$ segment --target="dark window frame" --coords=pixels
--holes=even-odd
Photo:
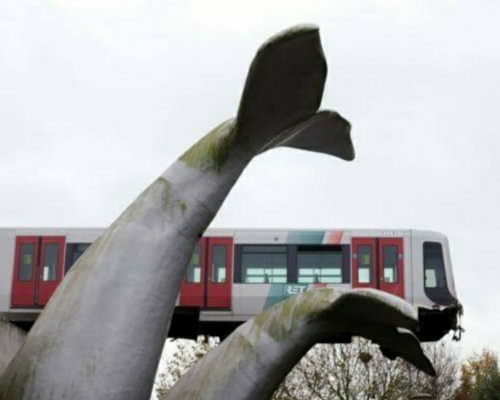
[[[237,251],[238,258],[237,259],[237,268],[235,268],[235,276],[234,281],[238,283],[255,284],[277,283],[279,282],[267,282],[265,279],[264,282],[248,282],[244,281],[243,260],[244,255],[249,254],[276,254],[285,255],[286,259],[285,264],[285,282],[282,283],[287,283],[290,279],[289,275],[290,267],[290,262],[289,247],[285,244],[242,244],[238,245],[235,245],[239,247],[239,251]],[[281,248],[281,251],[262,251],[265,250],[270,250],[273,248]]]
[[[423,287],[424,291],[428,298],[437,304],[446,305],[455,304],[457,300],[453,296],[449,290],[444,256],[443,243],[432,241],[424,241],[422,246],[423,266],[422,264]],[[436,277],[436,287],[428,287],[426,284],[426,270],[434,270]],[[436,254],[438,256],[440,264],[438,264],[439,271],[437,271],[434,263]],[[434,268],[428,268],[428,260],[433,259]],[[441,279],[441,284],[437,281]],[[437,251],[438,253],[431,254]]]
[[[46,243],[44,246],[43,255],[43,259],[41,262],[40,268],[42,268],[42,276],[41,278],[43,282],[53,282],[58,280],[58,270],[59,258],[60,250],[59,243]],[[51,265],[45,265],[49,263]],[[45,269],[48,267],[48,270]]]
[[[72,242],[66,243],[65,256],[65,263],[64,274],[68,273],[71,268],[79,259],[83,254],[92,244],[92,242]],[[85,249],[81,249],[81,246],[86,246]]]
[[[399,263],[399,247],[395,244],[382,244],[382,263],[383,261],[382,270],[382,274],[383,282],[386,283],[396,284],[399,283],[399,275],[398,271]],[[388,262],[388,257],[385,249],[395,249],[395,262],[394,266],[392,268],[388,268],[386,263]],[[386,269],[393,269],[393,281],[386,281],[385,276]]]
[[[346,283],[346,264],[344,261],[345,253],[342,245],[333,245],[326,244],[322,245],[296,245],[296,259],[297,263],[295,271],[296,271],[296,278],[295,282],[299,283],[299,279],[300,275],[299,270],[300,269],[298,257],[302,254],[313,253],[332,253],[340,255],[340,268],[338,268],[340,271],[340,282],[325,282],[321,281],[321,275],[318,282],[300,282],[300,284],[311,284],[318,283],[335,284],[339,284]],[[336,268],[329,268],[332,269],[338,269]]]
[[[209,281],[213,284],[225,284],[227,280],[227,259],[228,249],[226,244],[212,244],[212,252],[211,281]],[[219,254],[222,258],[218,259]],[[221,250],[220,254],[218,250]],[[218,265],[220,261],[221,265]],[[221,269],[223,272],[221,275]]]
[[[257,282],[254,283],[250,282],[243,282],[243,271],[242,260],[244,254],[253,253],[251,252],[245,252],[244,249],[246,247],[258,247],[263,248],[282,247],[286,248],[284,252],[279,254],[286,254],[286,278],[287,284],[291,278],[290,274],[292,263],[291,250],[289,245],[283,244],[235,244],[234,249],[235,255],[234,260],[233,279],[233,283],[254,284],[260,284]],[[266,282],[260,282],[261,284]]]
[[[202,271],[203,267],[202,262],[203,257],[202,252],[204,251],[204,247],[201,243],[197,243],[194,248],[187,268],[185,278],[185,282],[189,284],[200,284],[202,281],[202,276],[203,272]],[[197,267],[192,261],[194,256],[198,251],[198,260]],[[199,270],[199,274],[198,279],[194,279],[196,278],[195,270],[196,268]]]
[[[35,261],[36,255],[35,253],[36,249],[36,245],[33,243],[21,243],[19,253],[19,258],[18,273],[17,280],[20,282],[32,282],[35,272]],[[23,263],[23,258],[29,254],[31,258],[29,269],[29,278],[28,278],[26,273],[28,270],[26,267],[27,263]],[[24,249],[31,247],[30,251],[24,253]]]
[[[376,281],[377,269],[375,268],[377,261],[376,256],[377,258],[377,245],[367,244],[359,244],[356,249],[357,267],[358,279],[358,283],[363,284],[373,285]],[[361,259],[360,255],[362,255],[360,250],[365,248],[369,248],[370,263],[368,268],[362,266]],[[368,269],[369,275],[369,281],[361,281],[360,276],[360,271],[363,269]]]
[[[349,284],[351,281],[351,246],[348,244],[337,245],[323,244],[316,244],[312,245],[304,244],[257,244],[234,244],[234,258],[233,279],[233,283],[246,284],[256,284],[243,281],[242,260],[243,252],[243,247],[249,246],[262,247],[268,247],[285,246],[286,248],[287,259],[286,266],[287,270],[286,281],[287,284],[296,284],[298,280],[298,275],[297,256],[300,248],[315,248],[323,250],[327,249],[331,251],[333,249],[340,252],[342,257],[342,270],[341,274],[342,278],[340,283],[330,283],[333,284]]]

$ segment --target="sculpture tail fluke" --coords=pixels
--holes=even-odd
[[[236,118],[222,123],[181,156],[181,160],[191,167],[214,169],[220,171],[233,152],[234,148],[244,149],[246,161],[269,149],[281,146],[290,147],[333,155],[346,160],[353,160],[354,151],[350,136],[350,123],[336,112],[330,111],[317,112],[322,98],[327,70],[319,35],[319,29],[314,26],[299,26],[290,29],[269,39],[258,51],[250,67]],[[237,156],[241,158],[241,150]]]
[[[322,111],[317,113],[304,122],[293,127],[286,131],[273,142],[271,142],[269,148],[282,146],[322,153],[335,156],[348,161],[353,160],[355,155],[353,146],[350,135],[350,123],[336,112],[330,111]]]
[[[299,26],[290,29],[269,39],[258,51],[251,65],[242,96],[236,120],[237,135],[245,138],[257,153],[279,146],[285,146],[333,155],[351,161],[354,157],[354,151],[350,136],[350,123],[336,112],[326,111],[317,113],[322,98],[327,71],[326,63],[321,45],[318,28],[314,26]]]
[[[398,357],[402,358],[420,370],[431,376],[436,376],[436,372],[432,363],[423,352],[419,341],[415,334],[409,330],[398,327],[397,330],[397,334],[391,337],[383,338],[380,344],[380,349],[385,356],[391,359]]]

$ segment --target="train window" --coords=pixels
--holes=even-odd
[[[200,254],[201,250],[199,244],[197,244],[194,251],[189,264],[186,277],[186,281],[189,283],[201,283],[201,263]]]
[[[358,264],[358,283],[372,283],[372,267],[373,263],[372,258],[372,246],[368,245],[359,245],[357,254]]]
[[[434,242],[424,242],[424,288],[442,288],[447,287],[442,247],[440,243]]]
[[[437,286],[437,282],[435,270],[431,269],[426,269],[425,272],[425,287],[428,288],[436,288]]]
[[[398,250],[397,246],[391,245],[384,245],[383,248],[383,274],[384,282],[389,283],[397,283],[398,279],[397,273],[398,259]]]
[[[287,250],[286,246],[262,246],[246,245],[241,247],[241,264],[242,282],[251,283],[287,283]]]
[[[226,245],[214,245],[212,252],[212,283],[224,283],[226,280]]]
[[[455,303],[456,300],[448,289],[444,261],[442,244],[437,242],[424,242],[423,246],[424,266],[424,289],[426,296],[434,302],[441,305],[447,305]]]
[[[298,270],[297,283],[342,283],[343,279],[342,275],[343,259],[341,248],[336,251],[329,247],[325,246],[320,247],[316,246],[309,248],[306,246],[299,246],[297,254],[297,266]]]
[[[59,244],[55,243],[50,243],[45,245],[44,251],[43,268],[43,281],[55,281],[57,278],[57,265],[59,249]]]
[[[34,255],[35,245],[31,243],[25,243],[21,245],[21,255],[20,260],[18,280],[21,281],[31,281],[32,279],[34,263]]]
[[[68,243],[66,246],[65,269],[65,273],[69,271],[69,270],[83,254],[92,243]]]

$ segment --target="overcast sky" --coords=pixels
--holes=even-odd
[[[31,1],[0,1],[0,226],[108,226],[131,201],[191,144],[220,122],[235,114],[249,64],[258,46],[272,34],[298,23],[318,23],[329,70],[322,107],[335,109],[351,121],[357,159],[351,163],[316,154],[287,149],[273,150],[255,159],[235,187],[211,226],[218,227],[360,228],[413,228],[439,230],[449,236],[458,294],[465,307],[465,335],[459,346],[465,355],[486,346],[500,352],[500,264],[499,255],[500,153],[500,45],[500,4],[497,0],[455,1],[424,0],[308,1],[189,1],[75,0]]]

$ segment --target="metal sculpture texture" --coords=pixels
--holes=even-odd
[[[379,344],[382,352],[391,358],[399,356],[430,375],[435,375],[434,368],[422,351],[419,341],[412,332],[418,327],[417,312],[412,306],[397,297],[369,289],[349,290],[325,288],[307,291],[269,308],[237,329],[217,348],[212,350],[193,366],[161,400],[201,399],[206,400],[256,400],[269,399],[288,373],[308,350],[316,343],[325,342],[333,343],[341,341],[352,335],[363,336]]]
[[[316,26],[301,26],[286,31],[272,38],[261,47],[251,65],[236,118],[224,122],[209,133],[185,153],[141,194],[86,252],[64,280],[28,335],[24,344],[0,380],[0,399],[47,399],[87,400],[92,399],[149,399],[156,369],[169,326],[179,288],[198,237],[207,227],[241,173],[254,156],[274,147],[286,146],[330,154],[349,160],[354,157],[349,123],[334,111],[317,112],[322,96],[326,74],[326,64]]]

